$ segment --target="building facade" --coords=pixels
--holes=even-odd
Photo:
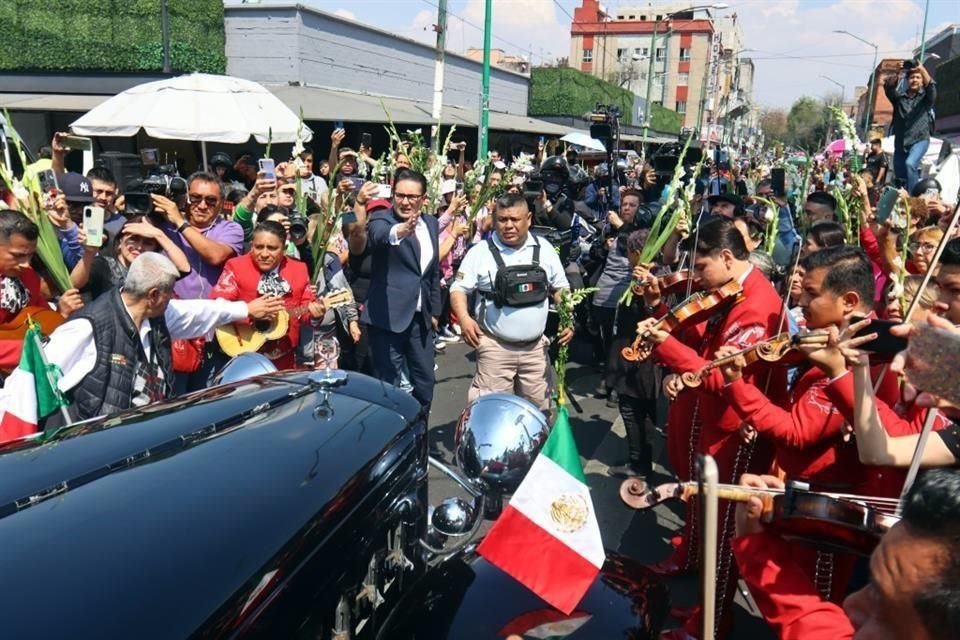
[[[731,130],[734,119],[743,119],[752,109],[753,64],[741,58],[742,36],[736,15],[720,17],[713,16],[709,10],[690,11],[688,3],[670,3],[633,7],[621,7],[611,14],[595,0],[582,0],[582,5],[575,9],[571,27],[570,66],[625,88],[641,96],[646,96],[649,87],[650,101],[682,114],[684,128],[700,129],[703,138],[721,140],[724,123]],[[652,58],[652,75],[648,77]]]

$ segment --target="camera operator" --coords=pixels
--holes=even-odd
[[[913,60],[906,60],[901,64],[900,74],[891,77],[884,85],[885,94],[893,106],[894,158],[894,170],[897,179],[906,186],[907,191],[911,191],[920,178],[920,163],[929,146],[929,141],[933,128],[932,111],[936,102],[937,89],[936,84],[931,78],[923,64]],[[897,86],[901,75],[905,76],[906,87],[903,91]]]
[[[214,175],[203,172],[196,172],[187,179],[187,211],[185,216],[172,199],[151,193],[156,213],[164,218],[163,231],[186,255],[193,269],[189,275],[177,281],[175,288],[176,295],[182,299],[207,298],[219,278],[225,261],[243,253],[243,229],[236,222],[224,220],[220,214],[224,198],[222,183]]]
[[[520,194],[508,193],[498,199],[494,220],[494,233],[487,241],[470,248],[461,264],[450,290],[451,305],[461,327],[464,340],[477,350],[477,371],[469,391],[470,401],[484,394],[500,392],[514,393],[532,402],[545,411],[549,409],[550,398],[547,380],[549,363],[547,350],[550,340],[545,335],[550,298],[558,299],[559,291],[569,287],[562,265],[552,245],[530,233],[532,218],[526,199]],[[480,294],[477,299],[475,321],[468,309],[468,296],[476,291]],[[560,343],[568,343],[574,334],[572,328],[557,336]]]

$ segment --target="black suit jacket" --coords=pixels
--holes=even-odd
[[[425,272],[421,274],[419,243],[414,235],[406,236],[396,246],[390,243],[389,235],[393,226],[402,223],[392,208],[374,213],[368,221],[368,245],[372,253],[372,262],[369,293],[362,315],[362,321],[374,327],[396,333],[404,331],[410,324],[416,311],[418,294],[421,300],[421,311],[429,317],[439,315],[441,310],[440,291],[438,224],[436,218],[430,215],[422,215],[428,230],[433,250],[433,257]]]

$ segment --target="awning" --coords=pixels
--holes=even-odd
[[[648,144],[664,144],[677,142],[679,138],[678,136],[670,136],[661,134],[649,133],[648,134],[646,139]],[[621,140],[640,143],[644,140],[642,135],[626,134],[621,134]]]
[[[433,122],[431,103],[369,94],[354,93],[319,87],[292,85],[288,86],[267,86],[271,91],[290,108],[296,111],[302,106],[305,120],[309,120],[383,123],[388,116],[396,123],[430,126]],[[491,111],[489,115],[489,127],[494,130],[536,133],[548,135],[562,135],[569,132],[571,128],[530,117]],[[443,105],[441,119],[443,124],[472,127],[479,127],[479,109],[448,105]]]
[[[10,110],[37,111],[70,111],[87,112],[107,100],[111,96],[70,94],[37,94],[15,93],[0,93],[0,107]]]

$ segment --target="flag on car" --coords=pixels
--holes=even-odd
[[[67,403],[55,385],[55,368],[46,363],[40,344],[40,331],[38,326],[31,323],[25,335],[20,361],[18,366],[6,380],[0,394],[0,442],[5,442],[37,432],[40,420],[51,414]]]
[[[523,613],[507,623],[497,634],[502,638],[507,638],[512,635],[516,635],[527,638],[558,640],[566,637],[574,633],[587,623],[593,616],[585,611],[575,611],[570,614],[564,614],[552,609],[540,609]]]
[[[552,431],[527,475],[490,531],[478,548],[478,552],[493,564],[523,584],[552,606],[568,615],[574,610],[599,573],[605,557],[597,520],[572,432],[566,407],[561,405]]]

